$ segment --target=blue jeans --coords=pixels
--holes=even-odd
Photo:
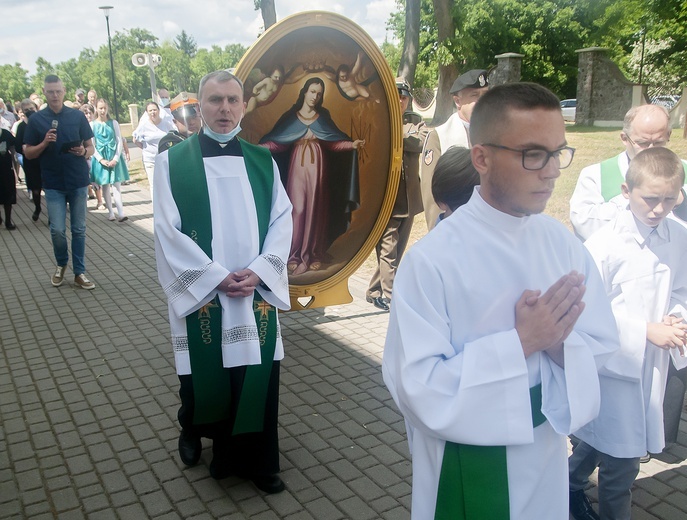
[[[50,230],[56,262],[58,266],[67,266],[69,259],[68,246],[66,234],[66,222],[67,204],[69,204],[70,214],[72,259],[74,276],[85,273],[86,212],[87,208],[87,186],[68,191],[63,191],[51,189],[45,189],[45,197],[50,224]]]

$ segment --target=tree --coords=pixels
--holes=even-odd
[[[9,104],[15,101],[20,101],[29,96],[31,92],[28,77],[28,71],[22,68],[18,62],[13,65],[0,65],[0,96]]]
[[[197,52],[197,45],[195,39],[187,34],[184,29],[180,34],[175,37],[174,44],[176,49],[186,54],[189,58],[193,58]]]
[[[414,84],[415,74],[418,60],[421,0],[406,0],[405,19],[405,27],[403,45],[403,50],[397,72],[397,75],[404,78],[412,84]]]
[[[459,74],[454,54],[454,40],[456,32],[456,27],[453,15],[454,0],[433,0],[433,4],[437,22],[437,35],[438,47],[437,58],[439,69],[438,86],[434,116],[431,124],[435,126],[445,122],[454,111],[454,104],[449,92],[451,86]]]
[[[276,9],[274,0],[254,0],[255,9],[257,10],[260,9],[262,16],[264,25],[264,29],[266,30],[273,25],[276,24]]]

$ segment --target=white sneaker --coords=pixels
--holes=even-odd
[[[75,277],[74,282],[76,286],[78,286],[84,289],[89,290],[95,289],[96,285],[92,282],[88,280],[85,274],[80,274]]]
[[[62,284],[64,280],[64,276],[67,266],[57,266],[54,274],[51,278],[51,282],[54,287],[58,287]]]

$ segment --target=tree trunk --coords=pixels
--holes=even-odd
[[[276,15],[275,0],[260,0],[260,7],[263,20],[264,24],[264,29],[266,30],[277,22]]]
[[[439,64],[439,70],[438,89],[436,99],[436,107],[433,119],[431,123],[432,126],[438,126],[447,120],[454,111],[454,104],[449,91],[458,74],[458,68],[453,61],[449,64]],[[438,33],[438,42],[442,43],[455,37],[455,25],[452,14],[452,9],[454,4],[454,0],[433,0],[434,11],[437,23]]]
[[[416,70],[418,58],[420,17],[421,11],[421,0],[406,0],[405,21],[405,29],[404,46],[398,70],[398,76],[405,78],[413,87],[414,84],[414,78]]]

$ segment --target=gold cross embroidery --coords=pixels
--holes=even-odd
[[[261,313],[260,317],[261,319],[266,318],[268,318],[268,312],[273,308],[270,304],[265,301],[259,301],[261,302],[256,302],[255,305],[254,312],[260,311]]]
[[[199,309],[199,319],[205,318],[209,318],[210,316],[210,309],[212,308],[216,308],[218,304],[214,304],[214,300],[209,302],[203,306]]]

